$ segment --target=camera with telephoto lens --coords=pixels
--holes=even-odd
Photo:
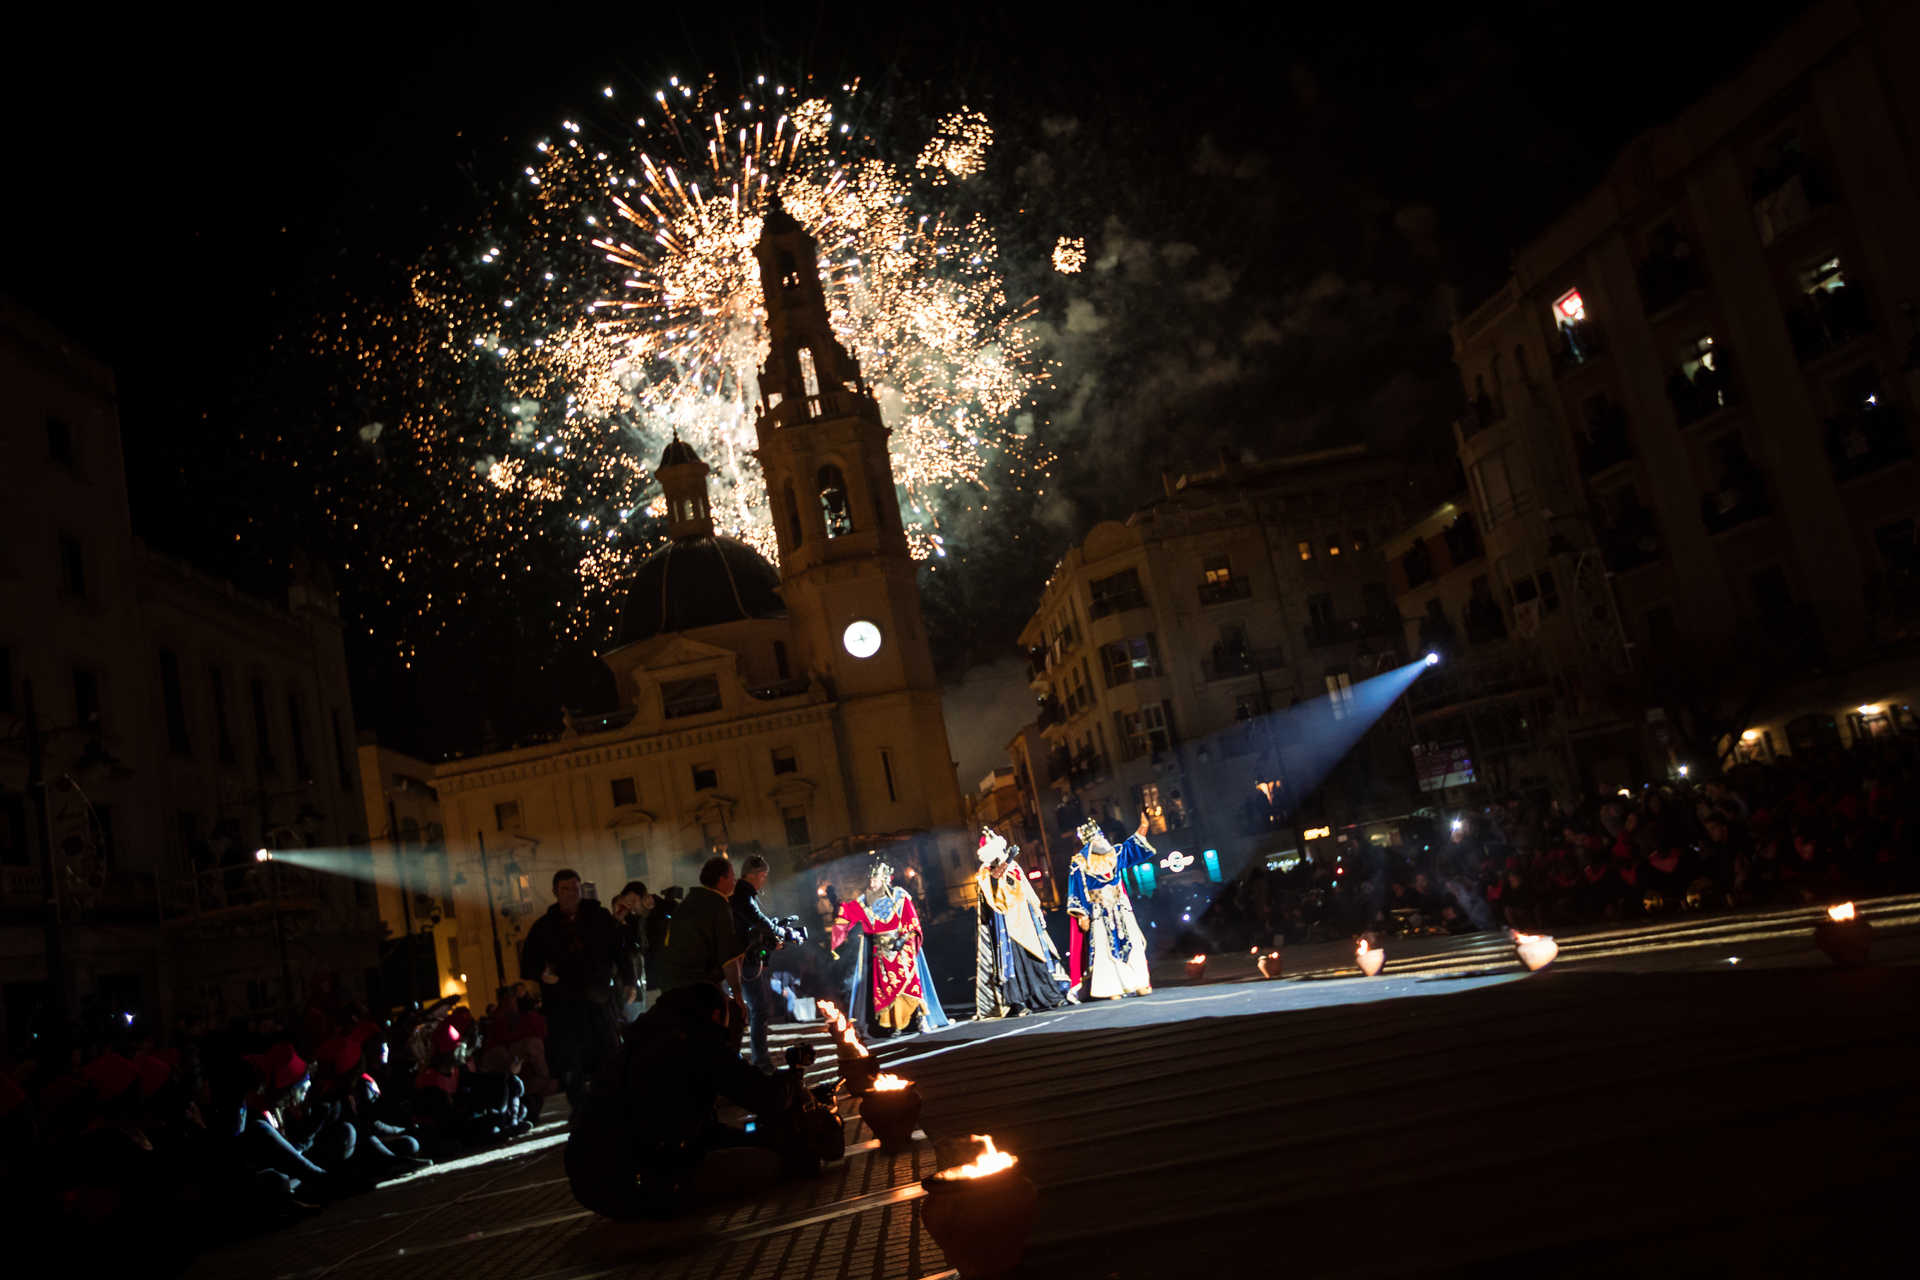
[[[766,967],[772,954],[783,941],[796,944],[804,943],[809,935],[797,916],[773,918],[772,927],[757,926],[749,936],[742,963],[744,977],[754,977]]]

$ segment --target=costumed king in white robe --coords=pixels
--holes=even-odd
[[[975,1018],[982,1019],[1049,1010],[1078,1001],[1046,927],[1042,906],[1016,859],[1019,851],[993,830],[984,828],[979,854],[980,866],[976,874],[978,926]]]
[[[1143,812],[1136,832],[1117,848],[1108,841],[1096,819],[1082,824],[1076,831],[1084,845],[1071,859],[1067,910],[1088,934],[1091,998],[1115,1000],[1125,995],[1143,995],[1151,992],[1146,939],[1138,923],[1120,875],[1128,868],[1155,861],[1157,853],[1145,838],[1149,821]]]

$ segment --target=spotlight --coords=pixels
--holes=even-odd
[[[1430,667],[1438,665],[1440,661],[1440,655],[1435,651],[1429,651],[1425,656],[1424,661],[1426,666]]]
[[[1450,828],[1454,832],[1458,832],[1462,829],[1464,824],[1463,819],[1457,817],[1451,820]]]
[[[273,855],[271,851],[263,847],[256,850],[254,854],[255,860],[259,862],[265,862],[273,860]]]
[[[1688,777],[1689,773],[1689,765],[1682,764],[1678,768],[1677,772],[1679,777],[1684,778]]]

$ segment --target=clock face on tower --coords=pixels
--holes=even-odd
[[[843,633],[843,646],[849,654],[858,659],[869,658],[879,651],[882,641],[880,630],[875,623],[865,620],[857,620],[848,625]]]

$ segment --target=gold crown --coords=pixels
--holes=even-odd
[[[889,879],[893,875],[894,867],[883,859],[876,859],[871,868],[870,874],[877,873]]]
[[[1101,826],[1097,819],[1089,819],[1076,829],[1077,836],[1085,843],[1090,843],[1092,839],[1103,834]]]

